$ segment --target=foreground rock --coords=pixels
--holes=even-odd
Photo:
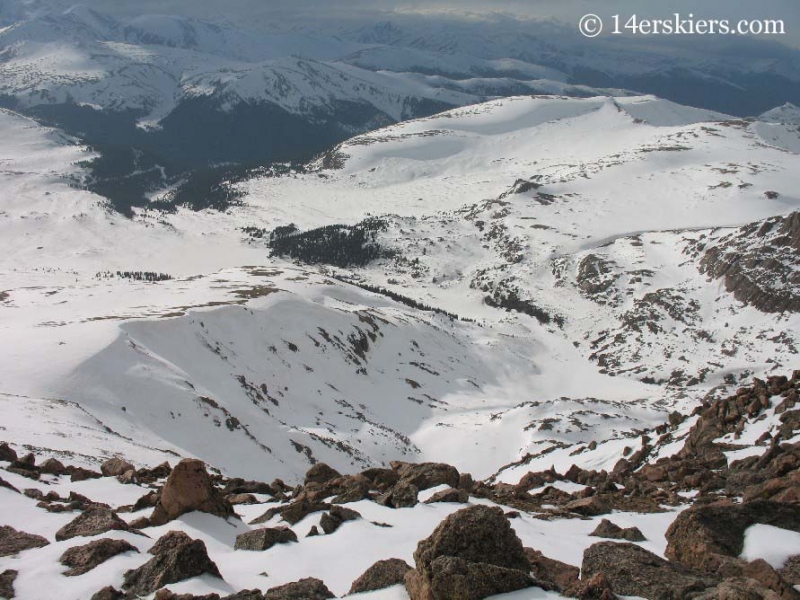
[[[653,600],[683,600],[695,593],[701,592],[715,585],[716,580],[698,575],[681,566],[667,561],[635,544],[611,542],[600,542],[593,545],[584,552],[582,567],[582,579],[586,580],[601,573],[608,581],[615,593],[628,596],[637,596]]]
[[[126,522],[119,518],[114,511],[107,508],[98,507],[87,510],[72,521],[59,529],[55,536],[57,541],[62,541],[76,537],[83,536],[92,536],[114,530],[125,531],[133,531]]]
[[[125,572],[123,588],[132,594],[148,595],[169,584],[208,574],[221,579],[220,573],[215,563],[209,558],[205,544],[200,540],[194,540],[183,532],[171,531],[159,539],[149,551],[155,557],[139,568]]]
[[[514,532],[502,510],[498,507],[472,506],[455,513],[446,518],[427,539],[420,541],[414,555],[416,569],[408,572],[405,577],[406,588],[412,600],[479,600],[488,596],[514,591],[536,584],[529,574],[530,567],[521,542]]]
[[[60,564],[71,568],[64,573],[65,576],[77,576],[86,573],[115,556],[127,552],[139,553],[138,549],[126,541],[106,538],[81,546],[73,547],[64,552],[60,558]]]
[[[299,581],[272,588],[267,591],[264,596],[265,600],[325,600],[336,597],[325,585],[321,580],[313,578],[306,578]]]
[[[289,527],[278,527],[274,528],[264,528],[246,532],[237,536],[234,546],[236,550],[264,551],[277,544],[284,544],[298,541],[296,534]]]
[[[0,597],[9,599],[13,599],[15,596],[14,588],[13,584],[16,579],[18,572],[14,570],[6,570],[0,574]]]
[[[209,513],[226,518],[234,515],[233,507],[224,499],[222,494],[214,487],[202,461],[193,459],[183,459],[171,472],[163,489],[159,500],[150,519],[150,523],[155,526],[162,525],[188,512],[197,511]]]
[[[0,557],[13,555],[25,550],[43,547],[49,545],[48,540],[44,537],[19,531],[9,526],[0,526]]]
[[[390,559],[377,562],[368,569],[357,579],[353,583],[348,593],[355,594],[382,589],[403,583],[406,574],[413,569],[404,561],[399,559]]]
[[[666,534],[668,544],[665,554],[667,558],[699,571],[730,575],[741,572],[743,562],[738,557],[742,554],[745,530],[755,524],[763,524],[800,532],[800,505],[762,500],[757,500],[739,505],[722,503],[695,507],[682,512],[670,526]]]

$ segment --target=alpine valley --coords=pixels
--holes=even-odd
[[[335,37],[296,27],[266,35],[182,17],[111,17],[80,7],[57,11],[35,3],[0,4],[0,288],[0,598],[318,599],[351,595],[366,600],[535,599],[762,600],[800,599],[800,109],[789,103],[752,118],[683,105],[657,96],[581,82],[573,65],[429,46],[384,27],[382,36],[339,30]]]

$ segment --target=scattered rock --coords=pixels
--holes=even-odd
[[[529,548],[523,548],[529,562],[531,572],[536,579],[543,582],[557,591],[562,593],[573,589],[578,583],[580,575],[580,568],[545,556],[539,551]]]
[[[1,487],[12,490],[13,491],[19,493],[19,490],[1,477],[0,478],[0,487]]]
[[[391,463],[392,468],[397,470],[401,480],[414,486],[420,491],[441,485],[447,485],[454,488],[459,486],[460,475],[457,469],[453,466],[442,463],[405,463],[396,461]]]
[[[129,471],[136,471],[135,467],[129,462],[119,457],[115,457],[104,462],[101,466],[101,472],[104,477],[115,477],[120,476]]]
[[[354,581],[348,593],[354,594],[382,589],[403,583],[406,573],[413,569],[405,561],[398,559],[380,560],[374,564],[358,578]]]
[[[15,598],[14,583],[18,574],[17,570],[6,570],[0,574],[0,597],[10,600]]]
[[[91,598],[91,600],[121,600],[124,598],[124,594],[111,586],[106,586],[94,594]]]
[[[65,470],[70,473],[70,478],[71,482],[78,482],[93,479],[101,478],[103,476],[99,473],[82,467],[78,467],[70,466]]]
[[[12,463],[16,462],[18,460],[18,456],[15,450],[9,446],[6,442],[2,442],[4,443],[0,443],[0,460]]]
[[[14,555],[22,551],[35,548],[40,548],[49,545],[48,540],[44,537],[19,531],[9,526],[0,526],[0,557]]]
[[[150,519],[151,524],[155,526],[162,525],[188,512],[197,511],[209,513],[226,518],[234,515],[233,508],[213,485],[202,461],[194,459],[183,459],[171,472],[163,488],[158,502]]]
[[[668,545],[664,555],[669,559],[701,572],[715,573],[732,568],[739,572],[738,559],[743,549],[745,529],[758,523],[800,532],[800,505],[761,500],[757,500],[743,504],[720,503],[696,506],[682,512],[670,526],[666,534]]]
[[[419,489],[414,485],[405,480],[401,480],[390,490],[378,498],[377,502],[382,505],[394,508],[401,508],[412,507],[418,504],[418,497]]]
[[[612,509],[604,500],[597,496],[592,496],[575,500],[564,505],[565,510],[585,516],[596,516],[609,513]]]
[[[40,472],[42,473],[59,476],[64,474],[67,472],[67,468],[61,462],[54,458],[49,458],[42,463],[39,467]]]
[[[246,532],[241,534],[236,537],[235,550],[264,551],[270,548],[276,544],[283,544],[298,541],[296,534],[289,527],[278,527],[274,528],[264,528]]]
[[[340,473],[331,467],[324,463],[317,463],[311,467],[306,474],[304,482],[305,485],[312,483],[322,484],[334,479],[341,477]]]
[[[253,494],[247,493],[242,493],[240,494],[231,494],[225,497],[229,504],[234,505],[241,505],[258,504],[259,502],[257,498]]]
[[[65,576],[75,576],[84,574],[117,555],[126,552],[138,552],[138,549],[126,541],[115,539],[106,538],[91,542],[82,546],[73,547],[64,552],[60,558],[60,564],[71,568],[64,573]]]
[[[501,508],[478,505],[463,509],[447,517],[428,538],[420,541],[414,554],[417,569],[406,573],[405,583],[412,600],[447,599],[453,598],[477,600],[486,596],[513,591],[534,585],[534,580],[528,575],[530,567],[521,542],[514,532]]]
[[[511,592],[533,586],[537,583],[525,572],[496,566],[492,564],[470,562],[461,558],[450,556],[439,556],[430,563],[430,575],[426,577],[414,570],[407,572],[405,579],[406,587],[411,600],[481,600],[490,596]]]
[[[638,527],[622,528],[606,519],[602,519],[600,523],[594,531],[588,535],[592,536],[610,539],[620,539],[632,542],[641,542],[647,540]]]
[[[159,539],[149,551],[155,557],[137,569],[127,571],[124,575],[123,588],[134,594],[148,595],[169,584],[208,574],[221,579],[220,573],[216,565],[208,556],[205,544],[200,540],[193,540],[183,532],[171,531]]]
[[[132,531],[131,527],[124,521],[118,517],[115,512],[107,508],[96,507],[98,508],[90,508],[57,531],[55,537],[57,541],[62,541],[80,536],[92,536],[114,530],[127,531]]]
[[[700,592],[714,586],[716,581],[707,577],[698,576],[682,566],[667,561],[635,544],[612,542],[600,542],[593,545],[584,552],[581,573],[584,580],[601,573],[609,582],[614,592],[618,594],[643,597],[653,600],[683,600],[695,592]]]
[[[438,492],[425,501],[426,504],[438,503],[440,502],[465,504],[469,501],[469,493],[463,489],[449,488]]]
[[[333,593],[329,590],[321,580],[313,578],[306,578],[299,581],[272,588],[267,591],[264,596],[265,600],[325,600],[335,597]]]
[[[328,513],[322,515],[320,522],[320,526],[326,535],[334,532],[345,522],[355,520],[361,518],[361,514],[354,510],[342,507],[343,506],[333,505]]]

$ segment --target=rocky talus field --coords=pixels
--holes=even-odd
[[[157,465],[134,464],[119,456],[88,468],[71,463],[68,457],[45,457],[26,444],[0,445],[0,499],[13,524],[0,527],[0,593],[5,597],[44,597],[43,588],[95,600],[149,597],[168,599],[313,600],[346,596],[424,600],[518,598],[768,600],[800,598],[800,555],[796,553],[800,522],[800,370],[790,375],[758,379],[727,397],[697,407],[691,414],[671,413],[665,423],[641,432],[642,448],[620,452],[612,471],[587,470],[574,465],[562,474],[553,469],[525,473],[516,484],[478,480],[448,464],[392,462],[391,466],[344,475],[324,463],[313,464],[301,485],[230,478],[195,458]],[[744,450],[747,455],[731,461],[726,457]]]

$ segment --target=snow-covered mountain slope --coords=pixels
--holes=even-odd
[[[33,415],[57,409],[60,417],[36,433],[42,446],[87,455],[100,451],[197,456],[232,474],[295,481],[315,459],[347,472],[397,459],[444,460],[486,478],[508,464],[540,464],[595,441],[597,450],[580,456],[586,466],[604,465],[675,408],[690,408],[702,397],[751,376],[789,369],[796,356],[797,313],[767,312],[748,290],[751,281],[764,293],[796,285],[790,270],[745,267],[727,292],[723,266],[731,252],[776,248],[795,230],[773,219],[798,209],[797,155],[760,137],[761,122],[739,121],[650,97],[618,98],[520,97],[464,108],[357,137],[334,148],[309,172],[255,179],[238,185],[246,195],[226,212],[134,210],[131,220],[108,210],[105,201],[80,188],[86,149],[14,113],[1,114],[4,199],[1,230],[8,249],[0,259],[0,317],[4,340],[0,376],[9,438],[31,435]],[[336,245],[357,229],[340,228],[332,245],[324,232],[270,237],[270,230],[294,223],[303,230],[339,224],[354,226],[370,215],[377,253],[363,265],[295,265],[289,261],[313,255],[359,259]]]

